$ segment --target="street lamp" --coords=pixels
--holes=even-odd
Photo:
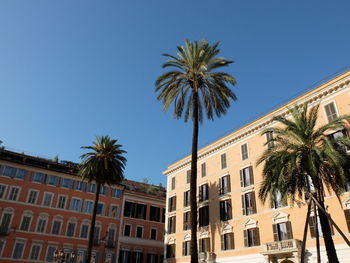
[[[56,263],[74,263],[76,258],[76,255],[74,251],[70,252],[65,252],[61,249],[62,250],[55,250],[54,253],[54,259]]]

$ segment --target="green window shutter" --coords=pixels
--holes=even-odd
[[[277,224],[273,224],[272,227],[273,227],[273,231],[274,241],[279,241],[278,228]]]
[[[242,214],[245,215],[246,215],[246,209],[245,198],[245,194],[244,194],[240,197],[242,197]]]
[[[185,256],[186,256],[186,242],[183,242],[182,245],[182,255]]]
[[[310,216],[309,220],[310,232],[311,237],[314,238],[316,236],[315,231],[315,220],[314,216]]]
[[[253,168],[251,165],[249,168],[250,182],[250,184],[254,184]]]
[[[290,221],[288,221],[287,223],[286,221],[287,235],[288,239],[293,239],[292,226]]]
[[[350,231],[350,209],[345,209],[347,210],[344,210],[345,217],[348,229],[349,233]]]
[[[257,212],[256,205],[255,192],[254,191],[250,193],[251,197],[252,207],[253,213],[256,213]]]
[[[241,187],[244,187],[243,173],[243,170],[240,170],[240,183]]]
[[[243,232],[244,236],[244,245],[245,247],[249,247],[248,232],[248,230],[244,230]]]
[[[200,239],[199,242],[199,252],[202,253],[203,251],[203,246],[202,245],[203,239]]]
[[[221,250],[225,250],[225,234],[224,234],[222,235],[221,236]]]
[[[253,244],[254,246],[258,246],[260,245],[260,241],[259,230],[260,229],[256,228],[254,229],[253,230]]]
[[[227,175],[227,191],[230,192],[231,192],[231,186],[230,179],[230,175]]]

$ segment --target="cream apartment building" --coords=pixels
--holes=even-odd
[[[306,204],[302,200],[294,204],[277,202],[271,206],[269,202],[262,204],[258,198],[258,192],[262,179],[261,173],[263,166],[256,166],[257,159],[269,145],[264,145],[273,134],[261,135],[263,130],[276,124],[271,121],[272,117],[281,114],[287,114],[287,108],[297,104],[307,103],[311,105],[320,104],[319,115],[319,124],[324,124],[338,116],[350,113],[350,71],[347,71],[258,119],[199,150],[198,169],[198,237],[200,259],[204,262],[223,262],[256,263],[279,262],[287,263],[300,262],[300,249],[307,210]],[[190,211],[189,198],[189,183],[190,155],[170,165],[164,173],[167,177],[167,201],[165,247],[166,253],[166,262],[190,262],[189,243],[191,238],[189,216]],[[350,240],[350,192],[346,192],[340,198],[341,204],[331,192],[326,198],[327,210]],[[307,236],[306,255],[306,262],[316,262],[316,250],[315,227],[312,219]],[[335,229],[333,237],[335,243],[339,259],[343,263],[350,262],[350,249]],[[347,136],[349,130],[343,129],[335,132],[329,136]],[[323,239],[321,239],[322,262],[328,262],[326,255]]]

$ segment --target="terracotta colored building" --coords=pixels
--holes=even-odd
[[[226,262],[253,263],[293,263],[300,262],[300,247],[307,210],[307,206],[302,200],[294,205],[282,202],[278,196],[275,203],[270,206],[269,200],[263,205],[257,197],[262,179],[261,173],[264,165],[256,166],[256,161],[265,149],[272,146],[267,143],[274,134],[261,135],[263,129],[277,125],[270,120],[276,115],[287,114],[288,107],[298,104],[320,105],[318,124],[324,124],[341,115],[350,114],[350,70],[328,81],[269,113],[220,139],[206,146],[198,151],[198,217],[199,227],[197,235],[201,262],[213,262],[222,263]],[[166,234],[165,238],[166,250],[166,262],[189,262],[189,242],[191,238],[189,216],[190,211],[189,198],[190,155],[170,165],[164,173],[167,177],[167,193]],[[350,240],[350,191],[340,197],[340,204],[333,192],[328,194],[325,201],[329,212],[334,220]],[[314,220],[316,216],[312,210],[310,227],[307,238],[307,247],[306,262],[316,262],[316,248]],[[339,259],[343,263],[350,262],[350,250],[338,232],[334,229],[333,239],[335,243]],[[332,132],[329,136],[348,136],[350,130],[346,127]],[[322,262],[327,262],[323,239],[321,239]]]
[[[77,165],[70,162],[57,162],[7,150],[3,148],[0,151],[0,262],[53,262],[53,254],[56,249],[68,252],[75,251],[77,263],[85,263],[86,254],[91,216],[96,188],[96,185],[83,182],[77,177]],[[161,262],[163,255],[163,245],[165,193],[163,188],[131,181],[125,181],[122,186],[102,187],[98,207],[93,251],[94,263],[102,263]]]

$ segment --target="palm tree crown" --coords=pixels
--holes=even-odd
[[[200,42],[193,42],[186,41],[184,46],[177,47],[178,49],[177,57],[169,54],[162,54],[169,58],[163,65],[163,69],[170,67],[175,69],[162,74],[156,81],[156,92],[159,92],[157,99],[163,101],[165,111],[174,101],[174,118],[181,118],[184,112],[185,122],[193,118],[194,106],[193,99],[196,92],[199,97],[198,105],[199,115],[199,121],[203,121],[203,107],[208,119],[213,119],[215,113],[219,117],[227,112],[231,99],[236,100],[236,96],[226,84],[236,85],[236,81],[232,76],[227,73],[221,72],[212,72],[222,67],[227,66],[234,62],[217,56],[221,50],[218,49],[219,41],[211,46],[204,39]]]
[[[277,116],[272,119],[284,125],[284,127],[267,129],[263,133],[273,132],[274,136],[274,147],[266,150],[259,159],[257,165],[264,162],[263,175],[263,182],[259,192],[261,200],[265,201],[268,195],[273,199],[278,190],[284,196],[289,196],[294,202],[295,196],[302,197],[303,193],[309,193],[313,188],[321,191],[324,196],[324,185],[330,190],[332,189],[336,194],[340,194],[345,190],[347,178],[347,163],[349,159],[345,149],[346,146],[350,146],[350,139],[343,137],[333,139],[326,135],[345,126],[344,120],[349,119],[349,115],[337,119],[323,126],[316,128],[319,105],[312,107],[308,113],[308,107],[306,104],[301,107],[295,106],[290,112],[292,116],[292,121],[282,116]]]
[[[94,181],[102,185],[107,184],[109,185],[114,184],[121,182],[124,178],[123,174],[126,162],[126,158],[122,155],[127,152],[121,149],[122,145],[117,144],[117,140],[110,139],[110,136],[103,136],[99,137],[96,137],[96,141],[93,142],[93,146],[85,146],[80,148],[92,150],[91,151],[80,156],[83,160],[80,166],[79,175],[85,180],[90,181],[88,182]]]

